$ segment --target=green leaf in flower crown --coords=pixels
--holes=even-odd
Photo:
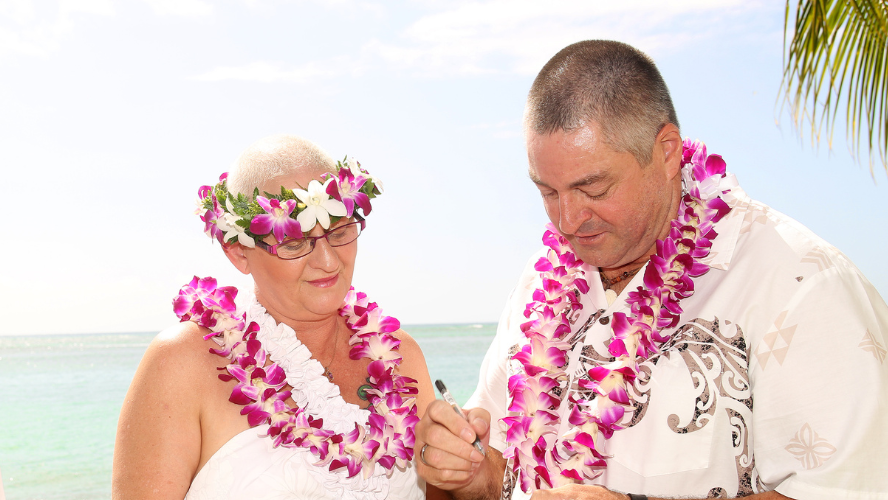
[[[263,214],[265,213],[264,209],[255,201],[250,201],[247,205],[247,215],[243,216],[251,218],[256,215]]]
[[[283,186],[281,186],[281,199],[285,200],[290,199],[297,199],[297,198],[293,191]]]

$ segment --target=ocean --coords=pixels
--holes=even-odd
[[[124,396],[141,357],[155,333],[15,336],[0,336],[0,473],[6,500],[88,500],[109,499],[113,448],[117,420]],[[416,339],[424,353],[432,380],[442,379],[460,404],[467,400],[477,384],[480,363],[495,332],[495,324],[468,325],[405,325],[404,329]]]

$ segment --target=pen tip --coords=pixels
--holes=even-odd
[[[442,392],[446,390],[446,388],[442,381],[439,379],[435,381],[435,384],[438,389],[438,390]]]

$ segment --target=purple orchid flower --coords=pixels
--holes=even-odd
[[[381,361],[386,368],[393,367],[393,364],[401,360],[401,356],[395,349],[400,345],[400,341],[389,335],[369,335],[365,337],[358,337],[363,341],[359,344],[353,345],[349,354],[350,359],[356,360],[362,358],[367,358],[376,361]]]
[[[351,326],[357,331],[358,335],[362,335],[369,332],[389,333],[397,331],[400,327],[399,321],[395,318],[388,316],[383,316],[381,308],[375,307],[366,309],[368,310]],[[375,306],[374,303],[369,305]]]
[[[215,194],[210,193],[212,204],[212,208],[206,210],[200,218],[205,224],[204,232],[210,237],[214,238],[221,242],[224,235],[224,233],[218,226],[219,219],[223,217],[225,213],[219,204]]]
[[[350,290],[345,312],[348,325],[358,325],[348,342],[372,361],[367,369],[374,389],[368,390],[372,406],[367,428],[358,425],[355,432],[342,435],[322,428],[324,420],[313,418],[298,407],[292,408],[286,402],[292,393],[285,389],[287,375],[277,363],[268,363],[269,358],[257,336],[260,327],[253,321],[245,328],[246,316],[235,312],[234,299],[238,291],[231,287],[217,287],[215,279],[195,277],[173,301],[174,309],[183,321],[189,320],[211,329],[211,333],[202,335],[221,344],[221,349],[209,349],[214,353],[234,359],[218,377],[224,381],[237,380],[229,400],[242,406],[241,412],[251,427],[269,423],[267,434],[274,446],[303,447],[318,455],[321,465],[330,465],[331,470],[345,467],[351,477],[361,471],[369,478],[378,462],[383,468],[406,467],[412,459],[415,442],[414,428],[418,420],[415,398],[418,393],[417,380],[394,373],[402,357],[398,352],[400,341],[388,333],[401,327],[396,319],[384,316],[376,304],[368,301],[366,295]]]
[[[712,154],[713,155],[708,155],[704,161],[699,163],[693,163],[693,175],[696,181],[702,181],[712,176],[723,176],[726,171],[726,163],[720,155]]]
[[[338,181],[331,182],[327,185],[326,190],[327,194],[344,204],[346,209],[346,217],[352,217],[356,205],[361,208],[364,216],[368,215],[372,209],[370,199],[367,194],[359,191],[366,182],[368,178],[360,174],[355,175],[346,167],[339,169],[338,177]]]
[[[290,217],[297,204],[296,200],[278,200],[274,198],[270,199],[260,196],[256,196],[256,202],[268,213],[258,215],[253,218],[250,223],[250,231],[255,234],[260,235],[266,235],[272,232],[278,243],[282,242],[288,237],[292,237],[297,238],[302,237],[302,230],[299,222]]]
[[[564,366],[566,362],[566,355],[564,351],[555,347],[548,347],[538,338],[534,338],[511,358],[522,363],[528,375],[533,376],[540,372],[538,371],[532,372],[528,368],[537,368],[542,371],[547,372],[553,369]]]

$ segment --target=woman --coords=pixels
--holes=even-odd
[[[311,142],[292,136],[276,136],[256,142],[241,155],[227,179],[224,173],[218,185],[200,189],[207,233],[222,242],[225,254],[240,272],[251,275],[255,283],[254,298],[239,297],[235,312],[233,287],[217,287],[214,279],[194,279],[173,302],[183,323],[158,335],[145,353],[124,402],[118,426],[113,469],[113,497],[118,499],[327,498],[422,498],[424,485],[417,479],[412,461],[413,427],[434,395],[419,345],[361,294],[350,290],[359,235],[380,185],[356,164],[337,164]]]

